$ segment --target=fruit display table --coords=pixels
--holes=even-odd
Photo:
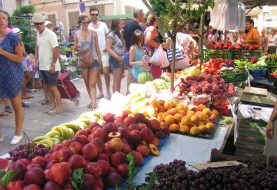
[[[187,164],[192,165],[192,164],[205,163],[210,161],[211,152],[213,148],[221,149],[225,141],[228,136],[228,132],[229,128],[232,128],[232,124],[223,126],[219,127],[218,128],[215,135],[213,139],[209,139],[197,138],[186,136],[184,139],[184,136],[177,134],[172,134],[166,143],[162,147],[160,154],[160,156],[150,160],[146,162],[139,172],[136,177],[136,183],[141,184],[145,179],[145,174],[146,174],[153,170],[154,166],[163,163],[168,163],[173,161],[174,159],[185,160]]]

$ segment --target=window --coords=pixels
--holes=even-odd
[[[131,6],[125,6],[125,14],[132,14],[133,12],[133,7]]]
[[[4,7],[3,0],[0,0],[0,8],[3,9],[4,9]]]
[[[79,11],[74,11],[76,12],[69,12],[68,15],[69,25],[69,29],[72,28],[73,25],[75,29],[78,25],[78,23]]]
[[[46,18],[50,19],[48,20],[52,22],[55,27],[56,25],[56,21],[57,17],[56,19],[56,14],[50,14],[46,16],[48,17]]]

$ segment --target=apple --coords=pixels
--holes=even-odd
[[[100,177],[96,178],[95,179],[95,183],[94,190],[103,190],[104,188],[104,186],[103,179]]]
[[[14,163],[10,166],[10,170],[12,170],[16,171],[16,176],[13,178],[16,180],[20,180],[24,179],[25,171],[26,173],[26,168],[24,164],[19,162],[16,162]],[[29,163],[28,167],[30,165]]]
[[[141,130],[140,132],[142,140],[147,141],[145,142],[149,142],[154,136],[154,133],[153,132],[150,128],[146,127],[142,129]]]
[[[118,172],[121,176],[122,177],[124,178],[127,177],[128,173],[128,167],[127,163],[121,163],[123,164],[119,164],[117,167],[117,170]]]
[[[70,148],[66,147],[61,148],[58,152],[58,158],[60,162],[68,161],[68,160],[73,154]]]
[[[100,153],[98,157],[98,160],[104,160],[109,161],[109,156],[105,153]]]
[[[43,190],[62,190],[62,187],[58,184],[52,181],[48,181],[44,186]]]
[[[149,119],[148,121],[148,125],[154,132],[160,130],[161,128],[160,122],[156,119]]]
[[[57,144],[53,145],[53,146],[49,151],[49,153],[52,153],[59,150],[60,149],[64,147],[64,146],[60,144]]]
[[[49,161],[48,161],[46,166],[45,169],[48,169],[54,164],[59,162],[55,160],[51,160]]]
[[[102,168],[95,162],[92,162],[88,163],[85,167],[85,173],[93,175],[95,177],[97,177],[101,176],[102,172]]]
[[[102,127],[105,131],[106,133],[115,132],[117,131],[117,126],[113,123],[109,122],[104,124],[103,123]]]
[[[127,159],[126,154],[120,151],[118,151],[114,153],[111,157],[111,162],[114,167],[116,167],[120,164],[122,163],[126,163],[127,161]]]
[[[109,142],[109,146],[113,152],[120,151],[123,147],[123,143],[121,139],[119,138],[112,138]]]
[[[105,113],[103,116],[104,121],[109,122],[114,122],[115,119],[114,114],[110,113]]]
[[[109,156],[113,155],[112,154],[112,151],[109,144],[109,141],[105,143],[104,146],[104,153],[108,155]]]
[[[41,190],[40,186],[39,186],[36,184],[29,184],[31,185],[24,186],[23,190]]]
[[[24,181],[22,180],[15,180],[17,181],[13,181],[9,182],[9,183],[6,188],[8,190],[22,190],[24,187]]]
[[[27,184],[25,185],[36,184],[40,186],[44,185],[44,184],[46,180],[44,172],[41,168],[35,167],[31,169],[26,172],[24,176],[24,183]]]
[[[89,142],[87,137],[84,135],[81,135],[73,137],[72,142],[78,142],[82,144],[83,145],[87,144]]]
[[[31,161],[31,163],[39,164],[42,169],[44,169],[46,167],[47,161],[44,157],[40,156],[38,156],[34,157]]]
[[[155,146],[159,146],[160,144],[160,140],[156,137],[152,138],[149,142],[149,144],[154,144]]]
[[[69,158],[68,163],[72,164],[71,165],[72,170],[73,169],[80,168],[84,168],[86,163],[86,162],[83,156],[76,154],[73,155]]]
[[[98,137],[103,139],[104,141],[107,137],[107,134],[105,130],[102,128],[98,128],[92,133],[94,137]]]
[[[132,151],[132,155],[133,154],[135,158],[135,162],[137,166],[139,166],[143,164],[143,158],[142,154],[136,151]]]
[[[136,130],[134,130],[130,132],[129,135],[129,139],[128,137],[129,142],[135,146],[138,146],[136,145],[140,144],[141,140],[141,136],[140,131]]]
[[[30,161],[28,159],[24,158],[22,159],[20,159],[15,162],[17,162],[23,164],[26,168],[30,163]],[[0,164],[3,164],[1,162],[3,161],[0,160]],[[0,169],[4,169],[6,168],[2,168]],[[11,162],[10,163],[11,165]]]
[[[91,138],[90,143],[91,143],[97,146],[98,152],[99,153],[103,152],[104,148],[104,142],[102,138],[96,137],[92,139]]]
[[[123,144],[122,152],[124,152],[126,154],[130,153],[131,151],[132,150],[130,145],[126,143]]]
[[[85,174],[84,176],[84,180],[82,190],[90,190],[94,189],[95,181],[94,176],[90,174]]]
[[[71,150],[73,154],[80,154],[82,150],[83,145],[81,143],[77,142],[72,142],[69,146],[69,147]]]
[[[142,123],[147,124],[147,120],[144,114],[140,113],[136,113],[134,117],[135,117],[137,123]]]
[[[60,185],[65,185],[69,179],[71,175],[72,172],[70,164],[67,162],[59,162],[61,163],[56,163],[50,167],[48,175],[48,180],[51,180],[55,182]]]
[[[127,140],[128,140],[129,136],[129,129],[128,128],[124,126],[125,127],[120,127],[118,128],[118,132],[121,133],[121,137]]]
[[[72,141],[71,139],[69,140],[70,139],[66,140],[63,140],[61,144],[63,147],[69,147],[69,146]]]
[[[87,130],[83,129],[84,130],[80,130],[75,133],[75,137],[76,136],[82,135],[87,136],[89,135],[89,132]]]
[[[136,151],[141,153],[143,157],[144,156],[145,157],[149,155],[149,150],[148,146],[144,145],[139,145],[138,147],[137,145]]]
[[[91,161],[92,161],[97,158],[98,154],[98,149],[96,145],[91,143],[87,143],[89,144],[84,145],[82,149],[82,154],[86,160]]]
[[[125,126],[129,126],[131,124],[135,124],[136,122],[136,121],[135,117],[131,116],[129,116],[124,119],[124,124]]]
[[[122,181],[122,177],[116,172],[113,172],[109,174],[105,179],[105,183],[106,187],[115,188],[116,186],[120,186],[120,185]]]
[[[109,161],[105,160],[98,160],[97,163],[101,168],[102,170],[102,175],[105,176],[109,173],[110,173],[110,169],[111,167]]]
[[[130,124],[128,127],[129,131],[137,130],[141,130],[140,129],[139,125],[135,123],[136,124]]]

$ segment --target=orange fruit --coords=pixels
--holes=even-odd
[[[162,114],[162,119],[165,120],[166,116],[170,115],[169,114],[165,112],[163,113]]]
[[[175,122],[175,120],[173,116],[171,115],[169,115],[165,117],[165,123],[168,125],[174,124]]]
[[[215,129],[215,127],[213,123],[210,122],[206,124],[207,129],[210,130]]]
[[[183,116],[179,113],[176,113],[174,116],[175,121],[178,123],[181,121],[182,117]]]
[[[196,111],[201,111],[205,108],[207,107],[203,104],[199,104],[196,109],[198,110]]]
[[[187,125],[190,121],[188,117],[184,116],[183,116],[181,120],[182,125]]]
[[[211,110],[208,108],[204,108],[202,111],[202,113],[208,116],[212,115],[211,114]]]
[[[169,113],[171,115],[175,115],[177,113],[177,109],[176,108],[172,108],[168,110],[167,113]]]
[[[200,130],[198,127],[192,127],[190,130],[190,134],[195,136],[200,134],[201,131]]]
[[[159,101],[157,99],[153,99],[151,102],[152,107],[154,108],[158,108],[160,105],[159,106]]]
[[[211,120],[215,120],[217,117],[217,115],[215,114],[211,114],[209,118]]]
[[[184,125],[180,124],[179,127],[179,131],[182,133],[186,133],[187,135],[190,131],[189,127],[186,125]]]
[[[208,132],[208,128],[204,125],[200,125],[199,128],[202,133],[206,132],[207,130]]]
[[[219,112],[217,110],[213,109],[211,112],[211,115],[213,115],[213,114],[217,116],[219,115]]]
[[[173,123],[174,124],[169,125],[169,130],[172,132],[178,132],[179,130],[179,126],[177,124]]]
[[[164,108],[167,110],[168,110],[174,107],[174,102],[170,100],[168,102],[167,100],[164,104]]]
[[[197,123],[199,119],[200,118],[196,115],[192,115],[194,116],[191,116],[190,120],[194,123]]]

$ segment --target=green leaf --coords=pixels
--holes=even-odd
[[[1,169],[0,172],[0,179],[5,175],[6,171]]]
[[[71,183],[74,189],[75,190],[80,190],[82,188],[84,181],[84,173],[83,168],[78,168],[73,170],[72,179]]]
[[[16,175],[16,171],[12,170],[7,171],[1,178],[0,181],[0,186],[6,187],[9,183],[10,182],[11,182]]]

